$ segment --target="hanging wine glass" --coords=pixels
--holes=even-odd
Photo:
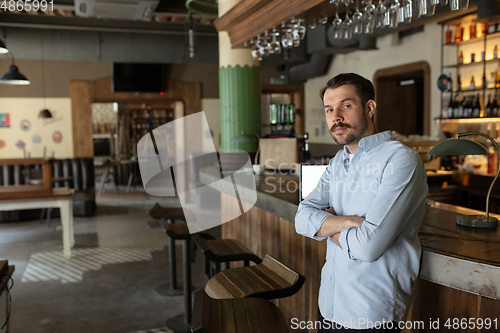
[[[272,53],[276,54],[280,54],[281,52],[281,43],[278,41],[280,33],[277,31],[276,27],[274,27],[271,33],[271,45]]]
[[[372,34],[375,24],[375,12],[376,8],[374,4],[373,5],[372,0],[369,0],[366,6],[365,7],[363,17],[363,33],[366,34]]]
[[[338,14],[338,9],[339,5],[340,4],[336,3],[336,15],[332,22],[333,28],[333,38],[336,39],[340,39],[342,36],[342,18],[341,20]]]
[[[414,7],[413,1],[415,0],[405,0],[404,12],[405,22],[411,22],[413,17],[413,5]]]
[[[351,39],[352,37],[352,21],[350,17],[349,16],[349,10],[347,2],[346,5],[346,15],[344,20],[342,24],[342,38],[345,39]]]
[[[261,40],[260,45],[260,51],[264,56],[268,56],[272,53],[271,40],[271,39],[267,30],[264,33],[264,35]]]
[[[451,10],[453,11],[463,9],[468,9],[469,4],[469,0],[449,0]]]
[[[392,28],[397,28],[399,23],[399,13],[400,5],[398,0],[392,0],[391,6],[390,9],[390,22],[389,27]]]
[[[419,17],[425,16],[429,16],[434,15],[435,9],[435,5],[434,7],[431,3],[432,0],[419,0]]]
[[[292,29],[288,28],[285,22],[282,22],[282,26],[281,24],[282,30],[282,35],[281,39],[282,47],[285,48],[289,48],[293,47],[293,42]]]
[[[376,22],[375,26],[378,28],[381,28],[386,26],[388,22],[386,21],[387,9],[383,4],[382,0],[379,0],[379,3],[375,10]]]
[[[251,51],[253,59],[261,61],[262,59],[262,55],[260,52],[260,45],[259,47],[260,41],[260,35],[258,35],[257,38],[253,43],[252,51]]]
[[[320,24],[324,25],[328,23],[328,17],[326,16],[318,20],[319,24]]]
[[[356,0],[356,10],[352,17],[352,32],[355,34],[361,34],[363,31],[363,13],[359,11],[359,0]]]
[[[405,6],[406,0],[399,0],[399,6],[398,19],[398,23],[404,23],[405,21]]]
[[[297,24],[297,28],[300,38],[300,40],[302,40],[304,39],[306,34],[306,30],[307,30],[304,24],[305,20],[300,18],[296,20]]]

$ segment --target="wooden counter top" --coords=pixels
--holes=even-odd
[[[436,202],[429,200],[425,210],[422,226],[419,234],[423,252],[422,264],[419,277],[429,281],[471,293],[495,299],[500,299],[500,232],[498,228],[490,229],[474,229],[460,226],[456,224],[456,217],[460,214],[479,214],[483,213],[474,210]],[[298,177],[266,171],[263,175],[256,175],[257,202],[254,206],[279,217],[293,223],[298,206]],[[214,176],[202,171],[200,179],[205,183],[215,188]],[[500,219],[500,215],[490,214],[496,217]],[[218,188],[221,192],[225,192],[223,188]]]

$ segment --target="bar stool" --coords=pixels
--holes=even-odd
[[[220,299],[240,298],[253,297],[263,298],[268,300],[291,296],[298,292],[304,283],[305,279],[302,275],[292,270],[277,260],[267,254],[262,263],[254,266],[235,268],[222,271],[213,276],[207,283],[205,287],[205,291],[211,298]]]
[[[170,282],[159,285],[155,288],[155,292],[163,296],[175,296],[182,295],[183,293],[182,285],[178,286],[177,282],[176,267],[176,258],[175,239],[168,237],[169,259],[169,266]],[[184,214],[183,209],[179,207],[163,207],[156,203],[154,207],[149,211],[149,215],[154,219],[158,220],[165,219],[171,225],[175,223],[175,220],[179,220],[186,221]]]
[[[181,314],[170,318],[165,321],[165,325],[167,328],[175,333],[186,333],[190,332],[191,322],[191,259],[190,261],[191,253],[190,243],[191,235],[186,223],[175,223],[165,226],[165,230],[169,238],[174,242],[178,239],[183,241],[182,245],[183,259],[183,288],[185,309],[184,315]]]
[[[218,333],[222,332],[245,333],[267,333],[271,332],[276,333],[290,333],[289,327],[282,313],[276,305],[266,300],[257,298],[231,299],[218,300],[210,298],[202,289],[195,293],[192,333]]]
[[[243,261],[245,267],[249,265],[250,260],[258,265],[263,260],[259,257],[238,240],[232,239],[216,239],[213,237],[209,237],[199,234],[195,234],[191,236],[194,241],[202,251],[205,256],[205,276],[209,279],[215,274],[221,271],[221,263],[225,263],[225,268],[229,269],[229,263],[235,261]],[[215,272],[212,272],[211,266],[211,262],[215,262]]]

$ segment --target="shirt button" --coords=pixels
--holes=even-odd
[[[334,257],[334,253],[331,253],[331,256]]]
[[[369,150],[368,146],[367,148],[366,146],[365,151],[368,152]]]

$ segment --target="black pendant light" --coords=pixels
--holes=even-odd
[[[0,83],[4,84],[15,85],[28,85],[31,83],[30,82],[23,74],[19,72],[18,68],[16,65],[12,64],[9,68],[8,72],[4,74],[0,80]]]
[[[3,40],[1,38],[0,40],[0,54],[8,53],[9,52]]]
[[[10,57],[12,61],[8,71],[1,77],[0,82],[1,84],[18,85],[29,85],[30,81],[21,73],[20,73],[18,68],[15,64],[14,56],[6,47],[5,43],[0,38],[0,53],[7,53]],[[5,52],[1,50],[7,51]]]

